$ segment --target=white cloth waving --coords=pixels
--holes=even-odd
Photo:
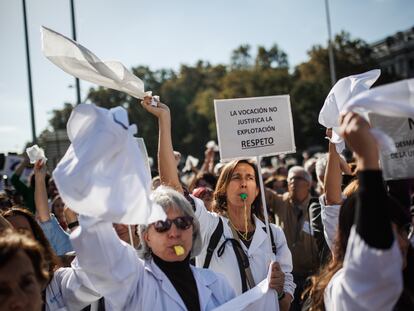
[[[339,134],[339,116],[342,111],[343,113],[343,108],[347,101],[348,101],[355,96],[367,90],[371,87],[381,74],[380,70],[376,69],[361,74],[353,75],[340,79],[332,88],[329,93],[320,112],[318,122],[327,128],[332,128],[332,135],[331,142],[335,143],[338,154],[343,151],[345,144],[342,138]]]
[[[64,202],[77,213],[116,223],[131,224],[146,224],[161,219],[165,219],[165,214],[160,206],[153,204],[149,197],[151,179],[136,141],[133,135],[136,131],[135,125],[130,127],[126,110],[122,107],[118,107],[108,110],[88,104],[80,104],[73,110],[67,125],[68,134],[71,144],[66,153],[52,174]]]
[[[148,95],[151,95],[151,92],[144,92],[144,82],[127,70],[122,63],[115,61],[102,61],[94,54],[85,47],[55,31],[42,26],[41,30],[42,38],[42,49],[44,56],[57,66],[66,72],[80,79],[94,83],[98,85],[124,92],[136,98],[143,98]]]

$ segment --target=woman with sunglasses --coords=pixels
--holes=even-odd
[[[77,266],[85,272],[94,288],[104,297],[107,310],[151,310],[155,311],[170,310],[211,310],[233,298],[234,292],[224,277],[206,269],[201,269],[190,266],[190,258],[198,255],[201,248],[201,239],[199,225],[191,206],[184,196],[171,188],[160,186],[152,194],[153,201],[163,207],[168,219],[164,221],[158,221],[147,226],[139,226],[141,246],[137,254],[136,250],[119,239],[114,230],[111,223],[83,216],[79,218],[80,228],[71,234],[72,243],[77,255]]]
[[[268,276],[270,259],[273,254],[268,254],[267,236],[264,223],[260,220],[262,213],[260,190],[257,169],[252,162],[243,160],[227,163],[221,173],[215,191],[215,205],[220,211],[222,215],[208,212],[201,200],[193,197],[195,214],[200,222],[203,247],[201,254],[196,259],[196,266],[207,267],[226,276],[227,280],[238,295],[252,288]],[[270,226],[276,260],[272,265],[269,287],[275,290],[271,303],[274,309],[279,302],[280,310],[285,311],[289,310],[295,287],[292,274],[292,258],[286,242],[285,236],[281,228],[271,224]],[[161,102],[157,107],[151,106],[151,98],[146,97],[141,104],[148,111],[158,118],[159,128],[159,147],[158,160],[161,182],[183,193],[174,164],[172,140],[171,135],[171,120],[169,108]],[[221,222],[222,226],[222,232],[218,234],[217,243],[211,253],[210,262],[206,264],[207,251],[210,247],[216,229]]]

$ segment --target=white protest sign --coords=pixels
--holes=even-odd
[[[23,159],[21,156],[17,155],[7,155],[5,159],[5,162],[3,172],[4,175],[7,175],[8,178],[10,178],[20,162],[24,160]]]
[[[395,152],[380,150],[380,157],[384,180],[402,179],[414,177],[414,119],[408,117],[404,118],[391,117],[370,113],[369,118],[372,126],[381,130],[391,137],[394,141],[395,146],[397,150]]]
[[[215,100],[214,102],[219,146],[221,161],[240,158],[248,158],[258,156],[268,156],[283,153],[292,153],[296,151],[294,139],[294,134],[289,94],[288,95],[275,96],[248,98]]]

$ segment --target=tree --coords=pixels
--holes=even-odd
[[[50,120],[49,119],[49,123],[53,130],[65,130],[68,121],[70,116],[73,109],[73,105],[69,103],[64,103],[64,107],[61,109],[54,109],[52,112],[52,116]]]
[[[250,50],[251,46],[248,44],[243,44],[245,45],[240,45],[239,47],[232,51],[230,67],[233,69],[245,69],[251,67],[252,63],[252,59],[250,54]]]

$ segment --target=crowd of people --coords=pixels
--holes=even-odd
[[[12,196],[5,192],[0,194],[0,310],[212,310],[248,292],[267,277],[269,290],[262,303],[253,308],[260,310],[414,310],[414,270],[413,207],[414,183],[410,180],[384,182],[381,172],[377,143],[369,129],[369,124],[358,114],[350,112],[341,116],[341,132],[354,157],[346,158],[336,152],[335,145],[330,142],[326,152],[303,158],[303,163],[290,161],[281,156],[274,157],[259,175],[257,164],[250,160],[237,160],[217,164],[214,146],[207,147],[202,165],[183,172],[180,168],[180,155],[174,149],[171,137],[171,118],[168,106],[160,102],[155,106],[151,104],[151,97],[147,97],[140,103],[144,109],[157,118],[159,127],[158,168],[153,170],[151,199],[165,210],[166,218],[146,225],[125,225],[76,213],[64,202],[54,181],[47,172],[45,163],[40,160],[35,163],[29,185],[19,180],[24,168],[30,165],[26,156],[10,178],[16,194]],[[260,179],[262,174],[267,211],[263,209]],[[265,212],[269,215],[270,225],[266,227]]]

